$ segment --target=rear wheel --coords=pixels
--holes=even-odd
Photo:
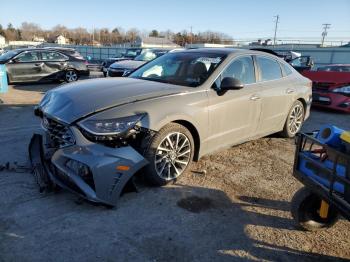
[[[181,125],[174,123],[170,123],[161,129],[151,140],[145,152],[145,158],[150,162],[145,169],[146,173],[145,175],[147,180],[152,184],[157,186],[161,186],[175,180],[184,173],[192,161],[194,152],[194,144],[192,136],[188,129]]]
[[[327,218],[322,218],[320,215],[320,211],[321,203],[322,199],[317,195],[313,193],[305,187],[304,187],[295,193],[291,203],[291,212],[294,219],[301,228],[308,231],[315,231],[320,229],[327,228],[331,227],[338,219],[338,212],[331,206],[329,206]]]
[[[304,121],[305,109],[304,111],[304,106],[301,101],[297,100],[293,105],[288,114],[284,127],[283,131],[281,133],[282,136],[287,138],[291,138],[295,136],[295,134],[301,130]]]
[[[78,74],[74,69],[70,69],[66,71],[65,76],[65,81],[69,83],[69,82],[73,82],[78,80]]]

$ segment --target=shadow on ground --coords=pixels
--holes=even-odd
[[[24,174],[8,174],[0,180],[3,188],[2,195],[7,194],[6,200],[0,198],[0,205],[8,212],[0,214],[0,257],[5,261],[50,261],[54,258],[74,260],[129,261],[239,261],[262,260],[287,261],[313,261],[317,259],[324,261],[343,261],[338,258],[300,251],[252,239],[246,232],[246,226],[253,224],[281,229],[285,229],[285,224],[292,225],[292,221],[282,221],[278,217],[247,211],[244,207],[257,205],[275,209],[288,210],[289,202],[245,197],[241,197],[238,202],[233,202],[225,193],[220,190],[180,185],[157,188],[142,187],[140,193],[129,193],[120,199],[118,208],[110,209],[100,206],[95,206],[85,202],[77,204],[75,196],[66,192],[44,195],[37,193],[32,179]],[[20,190],[13,192],[15,187]]]

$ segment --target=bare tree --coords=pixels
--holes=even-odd
[[[22,39],[27,41],[31,41],[36,37],[44,37],[44,33],[40,26],[37,24],[33,23],[23,22],[20,29],[22,33]]]

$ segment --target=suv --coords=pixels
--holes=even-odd
[[[27,48],[25,49],[19,49],[6,52],[0,56],[0,64],[6,64],[8,80],[10,82],[30,82],[56,80],[62,80],[69,82],[77,81],[80,76],[89,76],[89,71],[87,67],[87,63],[80,54],[73,49],[53,48]]]
[[[102,69],[101,69],[105,77],[107,76],[107,72],[110,65],[118,61],[128,60],[132,60],[143,52],[143,49],[141,48],[128,48],[121,56],[115,57],[111,57],[107,59],[102,62]]]
[[[161,49],[148,49],[143,52],[132,60],[126,60],[118,61],[110,65],[107,72],[108,72],[108,76],[113,77],[118,77],[125,76],[129,74],[142,65],[168,52],[169,52],[169,50]]]

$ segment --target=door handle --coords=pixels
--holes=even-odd
[[[257,95],[253,95],[250,97],[250,101],[251,100],[255,101],[260,99],[261,97]]]
[[[287,94],[290,94],[295,92],[295,90],[290,88],[289,87],[286,91]]]
[[[42,66],[43,66],[44,63],[35,63],[35,66],[39,66],[37,67]]]

